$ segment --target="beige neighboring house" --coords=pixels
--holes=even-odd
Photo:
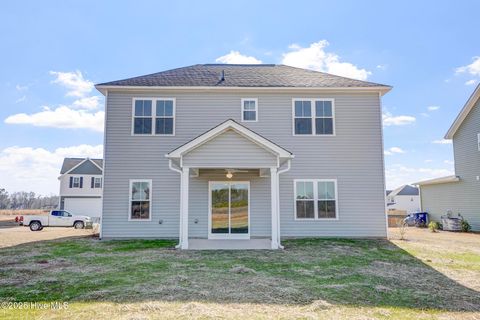
[[[60,199],[59,208],[77,215],[84,215],[92,217],[94,221],[99,221],[102,213],[103,174],[103,159],[75,158],[65,158],[61,170],[59,178],[60,184]]]
[[[460,213],[471,225],[473,230],[480,230],[480,84],[475,90],[459,114],[446,134],[445,139],[453,140],[453,145],[455,165],[455,175],[419,182],[415,183],[420,187],[420,193],[422,210],[428,212],[432,220],[440,221],[441,216],[450,211],[454,214]]]

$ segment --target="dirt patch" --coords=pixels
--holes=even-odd
[[[5,228],[0,228],[0,248],[14,247],[15,246],[35,242],[48,240],[72,238],[85,237],[93,236],[93,233],[91,229],[80,229],[57,227],[58,228],[51,227],[47,227],[40,231],[32,232],[28,227],[13,225],[11,227]]]

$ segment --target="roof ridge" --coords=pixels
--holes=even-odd
[[[365,83],[374,84],[380,86],[391,87],[391,86],[374,82],[356,79],[338,75],[321,71],[310,69],[308,69],[297,67],[284,64],[280,64],[276,66],[282,66],[295,69],[312,72],[313,73],[317,73],[329,76],[345,79],[350,80],[359,81]]]

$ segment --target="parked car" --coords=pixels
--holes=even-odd
[[[417,212],[415,213],[411,213],[403,220],[404,224],[405,225],[410,226],[414,226],[422,228],[427,226],[429,221],[428,220],[428,213],[424,212]]]
[[[87,226],[91,226],[92,222],[91,217],[80,215],[74,215],[68,211],[62,210],[53,210],[47,215],[27,215],[23,216],[23,226],[29,226],[31,231],[39,231],[46,227],[73,227],[76,229],[82,229]]]

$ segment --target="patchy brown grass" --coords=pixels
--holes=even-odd
[[[480,251],[480,236],[474,235],[438,233],[409,229],[406,235],[407,241],[319,239],[288,240],[284,242],[286,249],[282,251],[184,251],[171,250],[175,242],[163,241],[99,241],[91,239],[81,239],[35,243],[0,249],[0,301],[68,301],[68,308],[61,310],[0,310],[0,317],[10,318],[75,319],[206,319],[210,318],[233,319],[471,319],[480,319]],[[451,245],[452,240],[462,245]],[[16,254],[21,247],[22,255]]]

